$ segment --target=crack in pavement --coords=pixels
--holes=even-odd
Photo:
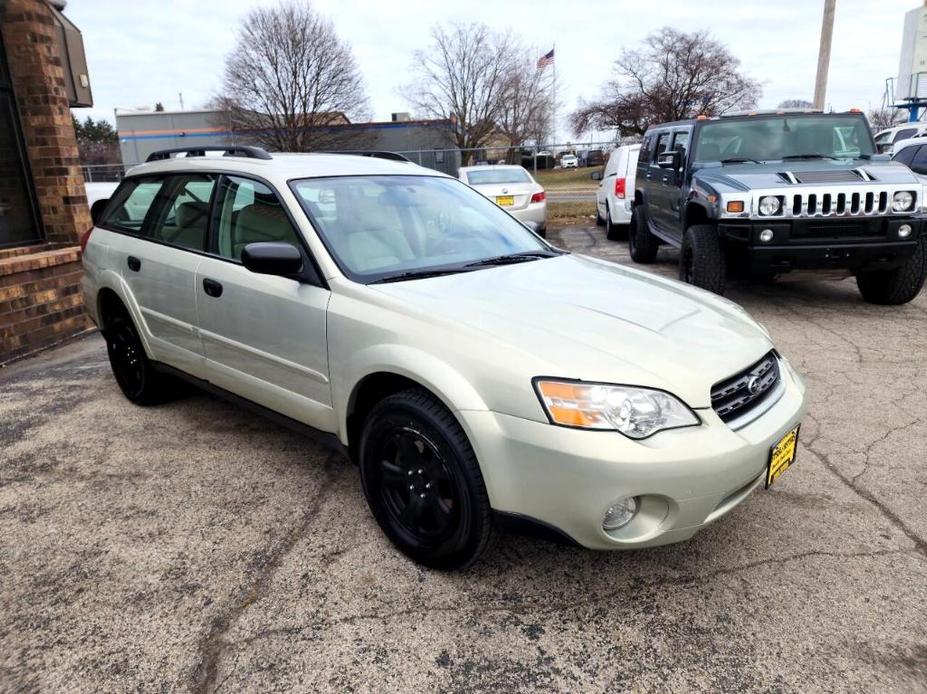
[[[558,603],[549,601],[536,603],[520,602],[502,605],[481,604],[470,608],[459,605],[419,606],[386,612],[361,613],[331,620],[321,618],[317,621],[298,625],[265,629],[245,638],[225,643],[226,647],[237,651],[266,638],[298,634],[306,630],[321,627],[331,627],[363,621],[373,621],[385,623],[393,619],[413,615],[467,612],[476,616],[502,613],[524,615],[553,614],[600,604],[610,598],[609,594],[591,596],[586,599]],[[697,575],[669,576],[658,579],[639,582],[633,587],[646,589],[668,586],[688,586],[721,576],[733,575],[771,564],[781,564],[816,557],[850,559],[896,555],[920,555],[917,549],[887,549],[858,552],[836,552],[821,550],[810,550],[781,557],[769,557],[733,567],[725,567]]]
[[[218,666],[228,644],[224,637],[248,608],[262,599],[268,592],[273,576],[299,540],[304,537],[317,516],[330,489],[338,480],[338,472],[340,468],[335,459],[341,460],[340,454],[331,452],[322,466],[324,474],[318,490],[307,504],[308,510],[294,528],[275,542],[268,550],[270,558],[261,572],[229,601],[230,605],[215,618],[209,631],[199,642],[196,649],[199,655],[198,662],[193,671],[192,691],[201,694],[217,691],[227,680],[228,676],[217,686]]]
[[[866,446],[865,450],[861,452],[865,457],[862,470],[852,477],[850,481],[853,486],[869,469],[871,455],[874,447],[880,443],[886,441],[891,435],[904,430],[921,423],[921,419],[916,419],[906,424],[889,429],[886,433],[874,440]]]
[[[872,493],[857,486],[853,479],[843,474],[835,463],[830,459],[830,453],[815,448],[815,444],[822,438],[821,432],[821,423],[810,413],[805,416],[814,423],[818,433],[812,440],[803,442],[802,445],[810,452],[820,459],[825,468],[833,474],[858,496],[871,504],[893,525],[909,538],[923,555],[927,556],[927,540],[923,539],[902,520],[895,512],[890,509]]]

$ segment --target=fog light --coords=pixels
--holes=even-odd
[[[907,224],[903,224],[898,227],[897,232],[898,238],[906,238],[912,233],[912,229],[911,225]]]
[[[602,523],[604,531],[611,531],[616,530],[624,526],[633,518],[637,511],[638,507],[638,502],[636,497],[628,497],[615,500],[609,507],[606,512]]]
[[[766,228],[762,230],[759,235],[759,240],[763,243],[768,243],[772,241],[774,237],[774,230]]]

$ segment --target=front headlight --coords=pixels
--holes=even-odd
[[[905,191],[895,192],[893,197],[892,206],[893,211],[898,212],[908,211],[912,209],[914,201],[914,196],[909,192]]]
[[[772,216],[778,214],[781,208],[781,202],[778,196],[764,196],[759,199],[758,209],[761,216]]]
[[[661,430],[698,425],[700,421],[696,415],[676,397],[663,391],[637,387],[552,380],[537,380],[535,383],[540,400],[552,423],[572,427],[602,430],[615,430],[633,439],[643,439]]]

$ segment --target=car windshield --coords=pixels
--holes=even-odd
[[[530,179],[527,172],[521,168],[506,168],[504,169],[489,169],[471,170],[466,173],[469,185],[497,184],[530,182]]]
[[[516,262],[559,254],[487,198],[454,179],[435,176],[371,175],[294,180],[291,185],[326,246],[340,267],[351,278],[361,282],[386,281],[465,271],[504,263],[506,258]]]
[[[862,117],[851,115],[813,116],[797,116],[781,115],[773,117],[756,117],[732,120],[723,119],[704,124],[699,130],[694,156],[695,163],[738,161],[765,161],[809,158],[837,159],[854,158],[874,153],[870,133]]]

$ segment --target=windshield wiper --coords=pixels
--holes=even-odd
[[[457,268],[451,268],[428,270],[412,270],[386,276],[373,281],[368,284],[386,283],[416,279],[420,279],[460,273],[466,271],[459,267]]]
[[[790,160],[811,159],[823,159],[838,160],[839,158],[834,156],[818,153],[806,153],[804,154],[798,154],[783,156],[782,161]]]
[[[517,263],[552,257],[558,254],[548,251],[528,251],[526,252],[514,253],[487,258],[469,263],[463,267],[470,268],[499,265],[504,265]]]
[[[745,163],[753,163],[760,164],[763,162],[750,158],[727,158],[719,161],[722,165],[726,164]]]

